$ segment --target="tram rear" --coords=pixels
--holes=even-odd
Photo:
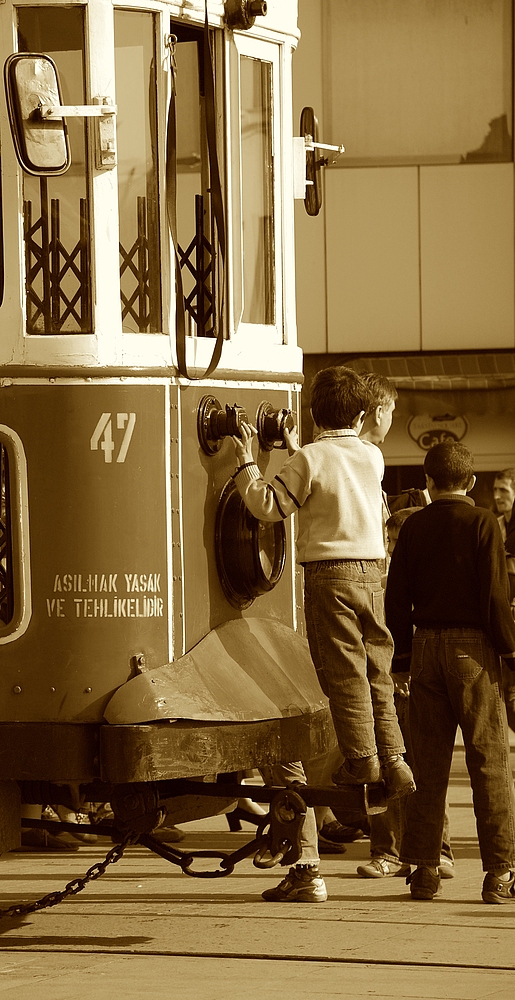
[[[265,525],[249,517],[231,484],[235,453],[230,438],[245,415],[259,426],[259,464],[266,475],[281,464],[284,426],[300,408],[301,354],[295,343],[291,89],[291,58],[297,39],[295,0],[256,4],[240,1],[109,5],[100,0],[72,6],[59,2],[17,5],[9,0],[0,6],[0,34],[7,92],[1,108],[2,300],[0,307],[0,648],[0,797],[3,815],[0,850],[19,842],[19,788],[28,801],[41,801],[46,785],[80,785],[101,795],[132,784],[209,776],[319,754],[333,741],[328,711],[298,628],[300,594],[291,525]],[[220,807],[185,796],[177,806],[174,822]]]

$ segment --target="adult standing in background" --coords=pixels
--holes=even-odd
[[[515,468],[508,468],[496,474],[493,489],[494,500],[498,515],[497,519],[500,528],[506,555],[506,563],[510,588],[510,597],[512,614],[515,619],[515,517],[513,513],[515,498]],[[511,729],[515,731],[515,675],[505,667],[503,667],[503,687],[509,725]]]

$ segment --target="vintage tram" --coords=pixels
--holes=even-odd
[[[292,525],[260,524],[245,511],[233,487],[234,449],[231,438],[244,414],[259,427],[259,465],[267,476],[284,458],[282,430],[299,406],[303,359],[295,341],[291,63],[297,39],[296,0],[137,0],[66,0],[5,0],[0,6],[0,41],[6,91],[0,102],[1,148],[0,462],[1,474],[0,640],[0,851],[19,843],[20,801],[41,802],[59,786],[84,787],[100,801],[116,789],[190,778],[210,784],[222,773],[319,755],[333,740],[330,718],[302,637],[299,578],[295,567]],[[169,805],[173,823],[221,809],[222,800],[183,795]]]

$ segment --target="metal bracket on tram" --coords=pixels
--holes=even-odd
[[[198,406],[197,424],[198,436],[201,447],[207,455],[214,455],[219,451],[224,437],[232,435],[240,436],[240,427],[242,421],[248,422],[248,417],[244,408],[236,403],[232,406],[226,404],[225,409],[222,408],[220,403],[215,397],[208,395],[202,398]]]
[[[225,0],[225,19],[227,26],[233,30],[248,30],[253,27],[257,16],[266,16],[267,12],[267,5],[266,0]]]
[[[267,818],[270,825],[270,830],[266,840],[266,847],[257,849],[253,862],[254,866],[258,868],[270,868],[279,863],[282,865],[293,864],[300,859],[302,849],[301,842],[301,833],[306,813],[306,805],[300,794],[292,789],[288,789],[275,795],[270,804],[270,811]]]
[[[269,401],[264,401],[259,405],[256,417],[256,425],[260,447],[264,451],[270,451],[275,448],[283,449],[287,447],[284,435],[285,428],[290,431],[295,427],[295,416],[293,411],[285,408],[275,409]]]
[[[108,98],[103,97],[97,100],[104,102],[93,105],[49,105],[42,103],[39,104],[39,111],[43,119],[58,120],[64,117],[101,117],[109,115],[116,115],[117,111],[117,106],[108,103]]]
[[[116,166],[116,136],[115,117],[117,113],[117,105],[111,104],[109,97],[97,97],[93,105],[51,105],[41,102],[39,106],[39,111],[43,121],[58,121],[68,117],[97,118],[95,133],[95,157],[97,169],[104,169]]]
[[[337,146],[319,142],[318,131],[318,121],[312,107],[305,107],[302,111],[300,121],[301,137],[295,137],[293,141],[294,163],[294,197],[304,200],[306,210],[308,215],[315,216],[319,214],[322,204],[321,168],[335,162],[340,155],[345,152],[345,148],[342,144]],[[332,158],[317,156],[318,149],[328,150],[337,154]]]

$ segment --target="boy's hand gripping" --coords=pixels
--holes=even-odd
[[[238,462],[240,466],[245,464],[254,462],[252,450],[253,442],[257,437],[257,429],[251,424],[242,421],[240,425],[240,430],[241,438],[233,435],[232,439],[235,446],[236,456]]]

